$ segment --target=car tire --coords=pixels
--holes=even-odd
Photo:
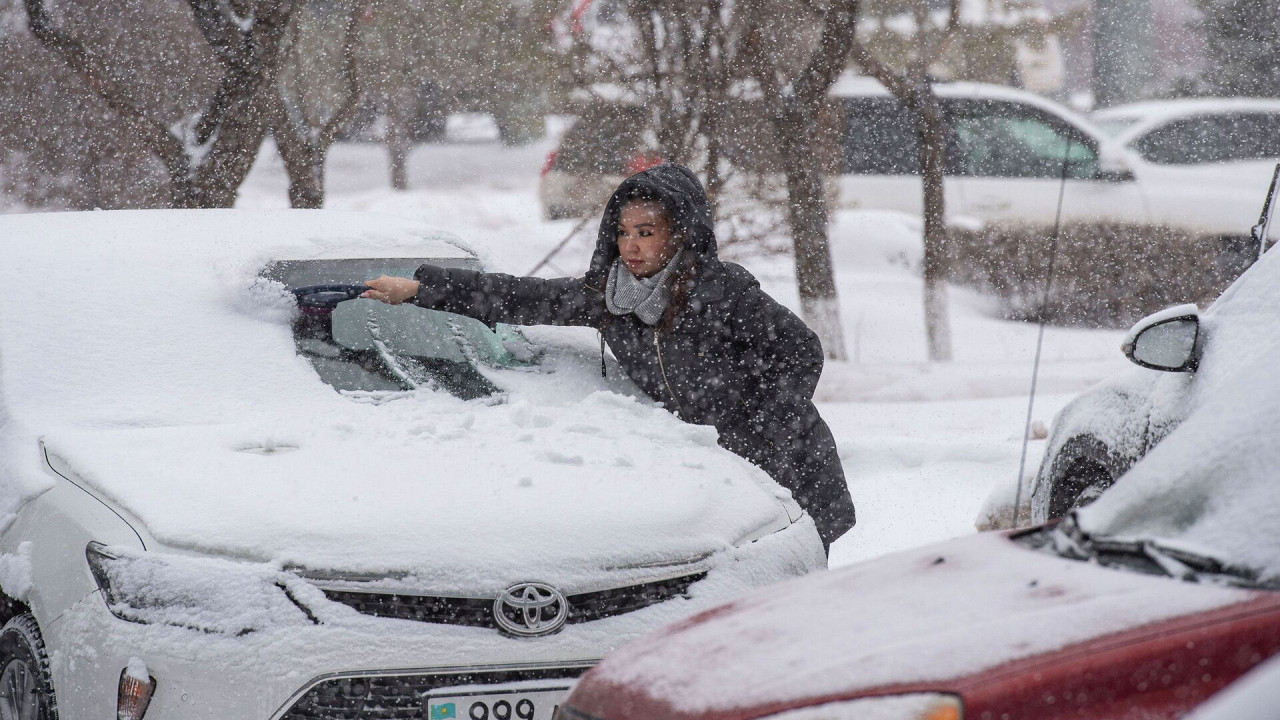
[[[1050,518],[1060,518],[1075,509],[1089,504],[1114,483],[1114,479],[1105,467],[1088,459],[1082,458],[1073,463],[1068,471],[1054,486],[1050,501]]]
[[[1062,448],[1054,459],[1051,474],[1052,479],[1048,507],[1049,519],[1059,518],[1076,508],[1089,504],[1114,483],[1122,471],[1120,464],[1104,443],[1089,435],[1072,437]]]
[[[12,618],[0,630],[0,717],[22,720],[57,720],[58,714],[47,654],[37,623],[31,614],[25,613]]]

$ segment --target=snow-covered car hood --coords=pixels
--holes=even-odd
[[[227,210],[77,213],[0,218],[0,263],[53,286],[0,295],[0,519],[53,485],[40,442],[54,465],[113,505],[159,545],[327,571],[407,574],[443,591],[531,580],[557,583],[566,589],[610,566],[661,565],[697,559],[787,524],[786,493],[756,467],[717,446],[715,429],[684,424],[617,377],[602,378],[594,344],[586,355],[569,345],[550,347],[536,366],[507,367],[473,362],[499,391],[471,401],[423,388],[394,394],[338,392],[299,353],[292,330],[298,311],[291,292],[262,274],[275,261],[316,259],[371,259],[407,274],[421,261],[475,261],[457,239],[409,220],[371,214],[322,211],[260,212]]]
[[[474,592],[532,579],[570,587],[608,571],[687,564],[790,524],[778,489],[752,466],[717,447],[713,429],[683,425],[663,411],[623,396],[601,392],[564,407],[533,407],[523,402],[452,413],[438,412],[432,404],[353,408],[366,411],[335,421],[275,429],[253,424],[59,432],[44,439],[50,458],[144,526],[138,529],[166,546],[337,573],[409,575],[439,591]],[[396,421],[373,417],[394,408]]]
[[[944,691],[950,682],[1017,659],[1039,655],[1100,636],[1175,617],[1250,600],[1256,593],[1203,586],[1067,560],[1015,545],[1002,535],[984,534],[911,551],[784,583],[702,614],[630,644],[610,656],[585,677],[570,700],[578,711],[607,718],[606,708],[630,707],[626,717],[754,717],[808,701],[853,696],[876,689],[935,683]]]

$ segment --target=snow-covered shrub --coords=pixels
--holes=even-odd
[[[1248,239],[1194,236],[1182,230],[1165,226],[1110,223],[1070,223],[1061,227],[1045,316],[1054,323],[1123,327],[1152,312],[1172,304],[1191,302],[1203,305],[1214,298],[1249,265],[1250,249]],[[997,297],[1004,316],[1019,319],[1039,319],[1052,243],[1052,227],[1022,225],[991,225],[976,229],[952,228],[948,234],[951,280]]]

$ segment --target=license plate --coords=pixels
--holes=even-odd
[[[506,689],[488,688],[472,690],[450,689],[427,694],[424,698],[424,720],[550,720],[569,687],[565,685]]]

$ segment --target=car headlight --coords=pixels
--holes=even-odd
[[[915,693],[913,694],[870,697],[834,702],[797,709],[770,716],[767,720],[963,720],[963,704],[958,696],[933,693]]]
[[[307,616],[285,591],[280,570],[267,565],[234,562],[221,559],[163,554],[108,547],[91,541],[85,549],[88,565],[110,612],[119,619],[135,623],[174,625],[213,633],[244,634],[270,625],[309,624]]]

